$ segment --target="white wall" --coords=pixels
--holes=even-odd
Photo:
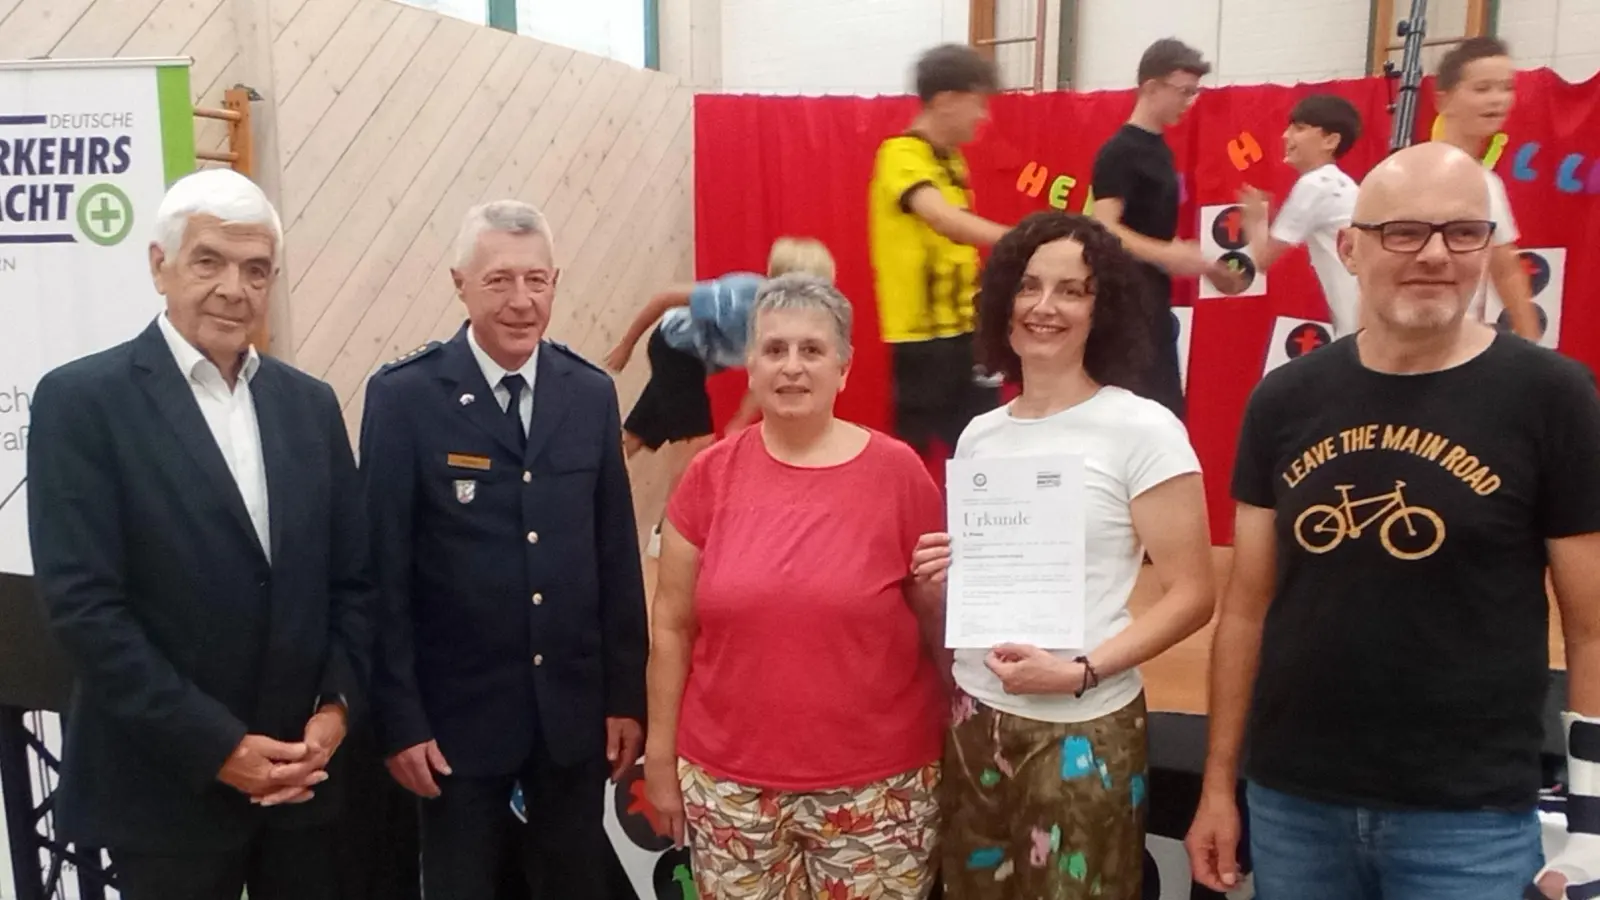
[[[645,65],[644,4],[641,0],[517,0],[517,30],[523,35],[620,61],[641,68]]]
[[[1124,5],[1110,0],[1083,0],[1080,4],[1077,86],[1082,89],[1131,87],[1140,51],[1157,37],[1176,36],[1202,50],[1215,67],[1211,84],[1313,81],[1364,76],[1369,45],[1370,3],[1366,0],[1139,0],[1139,16],[1127,16]],[[1499,34],[1508,41],[1520,67],[1550,67],[1570,81],[1583,81],[1600,70],[1600,0],[1501,0]],[[1464,34],[1466,0],[1430,0],[1427,36],[1433,38]],[[1424,61],[1427,70],[1447,48],[1425,48]],[[1397,18],[1408,14],[1410,2],[1397,0]]]
[[[943,42],[967,42],[969,0],[721,0],[721,88],[730,92],[806,94],[894,94],[910,92],[911,67],[919,52]]]
[[[1079,0],[1077,84],[1081,90],[1131,86],[1140,53],[1152,40],[1176,35],[1202,49],[1217,68],[1217,83],[1275,80],[1314,80],[1361,75],[1366,64],[1368,0],[1137,0],[1137,14],[1130,15],[1133,0]],[[722,89],[735,92],[876,94],[907,91],[910,66],[919,52],[942,41],[966,42],[969,0],[722,0]],[[1039,0],[999,0],[995,31],[1000,38],[1033,34]],[[1007,87],[1025,87],[1033,80],[1032,46],[999,47],[997,57]],[[1044,0],[1047,4],[1044,49],[1046,87],[1054,87],[1058,78],[1059,0]]]
[[[1501,0],[1499,34],[1508,41],[1520,65],[1529,67],[1548,66],[1568,81],[1581,82],[1600,72],[1600,0]]]
[[[487,0],[398,0],[404,3],[481,25],[486,24],[488,7]]]
[[[1037,13],[1042,3],[1045,11],[1044,42],[1039,48],[1043,61],[1043,88],[1049,90],[1057,87],[1060,23],[1060,0],[1000,0],[996,5],[995,37],[1002,39],[1034,36],[1039,26]],[[1035,73],[1034,60],[1036,48],[1033,43],[1000,45],[996,46],[996,60],[1003,86],[1009,89],[1027,89],[1032,87]]]
[[[640,0],[516,0],[518,32],[523,35],[612,59],[642,68],[645,63],[644,3]],[[481,25],[487,24],[488,0],[398,0],[401,2]]]
[[[1365,67],[1369,18],[1368,0],[1145,0],[1139,4],[1139,16],[1130,16],[1120,4],[1098,0],[1085,0],[1080,4],[1076,88],[1085,90],[1133,87],[1140,55],[1151,42],[1164,37],[1176,37],[1201,50],[1214,69],[1207,84],[1314,81],[1363,75]]]
[[[722,47],[721,30],[722,0],[659,0],[658,33],[661,71],[678,77],[694,89],[715,91],[721,86]]]
[[[1074,86],[1082,91],[1131,87],[1141,51],[1157,38],[1175,36],[1201,49],[1215,69],[1209,84],[1317,81],[1365,75],[1369,42],[1370,0],[1080,0]],[[910,65],[920,51],[943,41],[966,42],[969,0],[721,0],[721,88],[733,92],[877,94],[908,91]],[[1600,0],[1501,0],[1500,29],[1522,67],[1550,66],[1570,81],[1581,81],[1600,71]],[[1001,37],[1032,34],[1036,0],[999,0],[996,30]],[[1466,0],[1430,0],[1429,37],[1460,35],[1465,21]],[[1022,87],[1032,81],[1032,47],[1000,47],[997,57],[1007,86]],[[1059,0],[1048,0],[1045,52],[1047,87],[1057,83]],[[1423,59],[1430,64],[1444,49],[1428,48]],[[1400,16],[1409,8],[1408,0],[1396,0]]]

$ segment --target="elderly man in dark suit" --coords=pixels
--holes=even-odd
[[[41,379],[34,397],[28,464],[30,533],[38,590],[77,673],[56,810],[58,829],[69,841],[110,850],[122,895],[129,900],[236,900],[247,885],[252,900],[317,900],[335,897],[331,831],[341,788],[336,751],[361,703],[370,650],[371,579],[364,508],[338,402],[329,386],[252,349],[249,335],[264,320],[283,238],[279,218],[257,186],[230,170],[211,170],[177,181],[159,209],[149,264],[167,310],[134,340],[60,367]]]
[[[633,505],[622,450],[618,402],[609,376],[561,345],[543,340],[558,282],[550,231],[539,211],[518,201],[497,201],[471,210],[460,232],[452,274],[469,320],[449,342],[430,344],[382,368],[369,382],[360,442],[383,602],[374,685],[380,741],[395,779],[421,798],[422,881],[428,899],[491,900],[501,860],[516,852],[536,900],[603,900],[610,850],[602,819],[605,782],[637,761],[645,707],[646,614]],[[510,806],[519,787],[526,825],[519,825]]]

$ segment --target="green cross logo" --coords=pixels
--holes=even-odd
[[[102,246],[112,246],[121,242],[131,232],[134,217],[132,204],[126,194],[114,185],[102,183],[90,187],[80,195],[77,206],[77,220],[81,233],[91,241]]]

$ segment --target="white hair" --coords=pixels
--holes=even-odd
[[[189,221],[194,216],[211,216],[226,224],[266,226],[274,239],[274,259],[281,258],[283,247],[283,229],[279,215],[260,187],[244,175],[228,168],[212,168],[195,172],[180,179],[170,187],[159,206],[154,227],[155,239],[169,259],[175,259],[180,251]]]
[[[454,265],[458,270],[471,259],[476,250],[479,237],[486,231],[502,232],[520,235],[537,234],[542,238],[554,257],[553,235],[546,218],[538,208],[528,203],[511,198],[484,203],[474,207],[466,214],[456,240]]]

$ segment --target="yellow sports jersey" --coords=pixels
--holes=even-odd
[[[954,242],[937,233],[906,206],[911,190],[930,184],[951,204],[963,209],[970,209],[966,163],[958,152],[940,152],[921,136],[906,134],[887,139],[878,149],[869,194],[869,236],[882,340],[890,344],[961,335],[973,331],[973,296],[976,290],[979,256],[976,248]]]

